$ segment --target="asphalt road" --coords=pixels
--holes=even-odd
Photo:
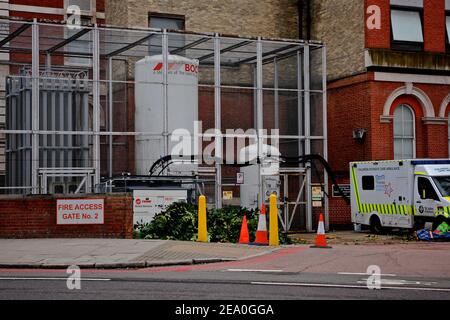
[[[427,299],[438,300],[450,298],[450,282],[437,279],[401,279],[391,277],[389,284],[383,284],[380,290],[369,290],[364,283],[365,276],[358,276],[303,274],[300,278],[294,275],[266,274],[246,272],[245,276],[237,275],[233,272],[227,273],[216,271],[207,274],[200,272],[180,275],[171,273],[159,274],[157,278],[153,274],[119,273],[82,273],[81,289],[69,290],[66,284],[67,275],[63,273],[20,273],[8,274],[2,273],[0,283],[0,299],[84,299],[88,300],[107,299],[122,299],[137,300],[141,299],[186,300],[219,300],[223,299],[232,300],[268,300],[329,299],[383,299],[387,300],[402,299]]]
[[[68,274],[63,270],[0,270],[0,299],[79,299],[94,300],[101,299],[204,300],[288,300],[311,299],[359,299],[382,300],[415,299],[450,300],[450,281],[449,270],[450,254],[449,245],[440,245],[434,246],[367,246],[349,246],[335,247],[329,250],[317,251],[308,247],[288,248],[265,256],[239,261],[200,265],[165,267],[134,270],[81,270],[80,289],[68,289],[67,284]],[[381,273],[377,283],[370,282],[371,285],[379,284],[380,290],[370,290],[367,286],[367,279],[375,279],[367,274],[367,266],[378,263]]]

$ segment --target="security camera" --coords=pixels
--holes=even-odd
[[[363,140],[367,131],[366,129],[358,128],[359,129],[354,129],[353,132],[353,138],[359,140]]]

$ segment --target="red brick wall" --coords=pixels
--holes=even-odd
[[[390,49],[390,0],[365,0],[365,48],[377,48]],[[373,29],[369,30],[367,27],[367,19],[372,15],[367,13],[367,8],[372,5],[376,5],[380,8],[381,12],[381,29]]]
[[[357,161],[370,160],[371,154],[371,144],[366,140],[370,140],[371,115],[370,110],[370,91],[369,84],[364,77],[359,77],[361,81],[350,85],[346,83],[341,87],[334,87],[331,85],[328,89],[328,130],[329,162],[332,168],[338,176],[348,174],[348,163],[351,161]],[[353,130],[357,128],[363,128],[369,130],[365,143],[362,143],[352,138]]]
[[[424,0],[424,47],[425,51],[436,52],[445,52],[445,42],[446,33],[445,20],[445,2],[441,0]]]
[[[384,104],[393,91],[400,87],[404,86],[404,83],[387,82],[379,82],[373,81],[373,76],[369,73],[344,79],[328,84],[328,106],[329,158],[332,169],[336,172],[339,183],[348,183],[348,169],[350,161],[375,160],[384,160],[393,159],[393,123],[380,123],[380,117],[383,113]],[[423,119],[424,113],[418,99],[411,95],[403,95],[396,99],[391,106],[390,116],[398,105],[404,103],[408,105],[414,110],[416,131],[416,158],[448,158],[448,127],[446,122],[438,123],[425,123]],[[330,225],[350,224],[350,206],[347,206],[343,200],[338,198],[330,198]],[[448,93],[448,86],[428,84],[414,84],[414,87],[421,89],[431,99],[436,117],[438,117],[440,105]],[[362,143],[355,141],[352,137],[352,130],[356,128],[364,128],[368,130],[366,140]]]
[[[329,218],[330,230],[336,227],[339,228],[340,226],[345,227],[351,224],[351,217],[350,206],[345,202],[344,198],[339,197],[333,198],[332,195],[332,184],[330,180],[328,194],[330,195],[329,202]],[[350,179],[346,178],[342,178],[337,180],[338,184],[350,184]]]
[[[348,164],[352,161],[393,159],[393,123],[380,123],[380,117],[383,113],[384,104],[391,93],[396,89],[404,85],[404,83],[374,82],[370,73],[341,80],[330,84],[328,88],[328,98],[329,154],[330,164],[337,174],[339,183],[348,183]],[[406,103],[414,109],[416,122],[416,149],[417,157],[448,158],[447,128],[446,124],[425,124],[423,120],[424,115],[421,106],[416,98],[410,95],[404,95],[395,100],[391,107],[391,116],[395,107],[402,103]],[[350,224],[350,207],[340,198],[330,198],[330,225]],[[448,93],[448,87],[440,85],[422,84],[413,84],[428,95],[434,106],[436,117],[439,113],[439,108],[443,100]],[[351,135],[354,128],[364,128],[368,130],[366,140],[362,143],[356,142]]]
[[[445,39],[446,35],[445,20],[445,2],[442,0],[424,0],[423,17],[424,51],[444,53],[445,51]],[[390,47],[391,34],[390,13],[390,0],[365,0],[365,6],[366,10],[365,17],[365,24],[371,15],[372,14],[367,14],[367,8],[372,5],[377,5],[381,10],[381,29],[375,29],[369,30],[366,24],[365,33],[365,44],[366,48],[378,48],[389,49]]]
[[[10,0],[9,3],[12,4],[22,5],[37,6],[48,7],[59,8],[63,8],[64,6],[64,1],[62,0],[40,0],[37,4],[37,0]]]
[[[58,197],[54,196],[28,196],[24,197],[20,196],[6,196],[0,197],[0,238],[132,238],[133,232],[133,209],[132,198],[122,195],[94,196],[91,198],[104,198],[105,203],[104,216],[104,224],[100,225],[56,225],[56,201]]]

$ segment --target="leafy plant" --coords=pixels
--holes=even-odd
[[[134,238],[143,239],[156,239],[171,240],[194,241],[197,239],[198,215],[197,210],[197,206],[183,202],[179,202],[171,205],[164,211],[155,215],[151,223],[145,224],[136,224],[134,230]],[[257,228],[259,211],[246,209],[234,206],[229,206],[222,209],[213,209],[207,210],[207,221],[208,237],[211,242],[221,242],[234,243],[238,242],[243,218],[245,213],[247,220],[250,239],[254,240]],[[292,243],[291,239],[280,231],[280,243],[285,244]]]
[[[192,240],[194,235],[197,231],[197,207],[188,203],[178,202],[171,205],[164,211],[155,215],[155,216],[151,223],[135,225],[135,237],[142,239],[152,239],[175,240],[184,240],[182,241]]]
[[[208,211],[207,216],[208,233],[211,235],[210,242],[229,242],[233,243],[239,241],[240,232],[244,215],[246,215],[250,239],[254,239],[258,221],[258,213],[254,210],[249,210],[239,207],[230,206],[222,209],[213,209]]]

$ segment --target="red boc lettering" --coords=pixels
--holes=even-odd
[[[189,64],[185,64],[185,71],[188,72],[197,73],[198,71],[198,67],[195,65]]]

